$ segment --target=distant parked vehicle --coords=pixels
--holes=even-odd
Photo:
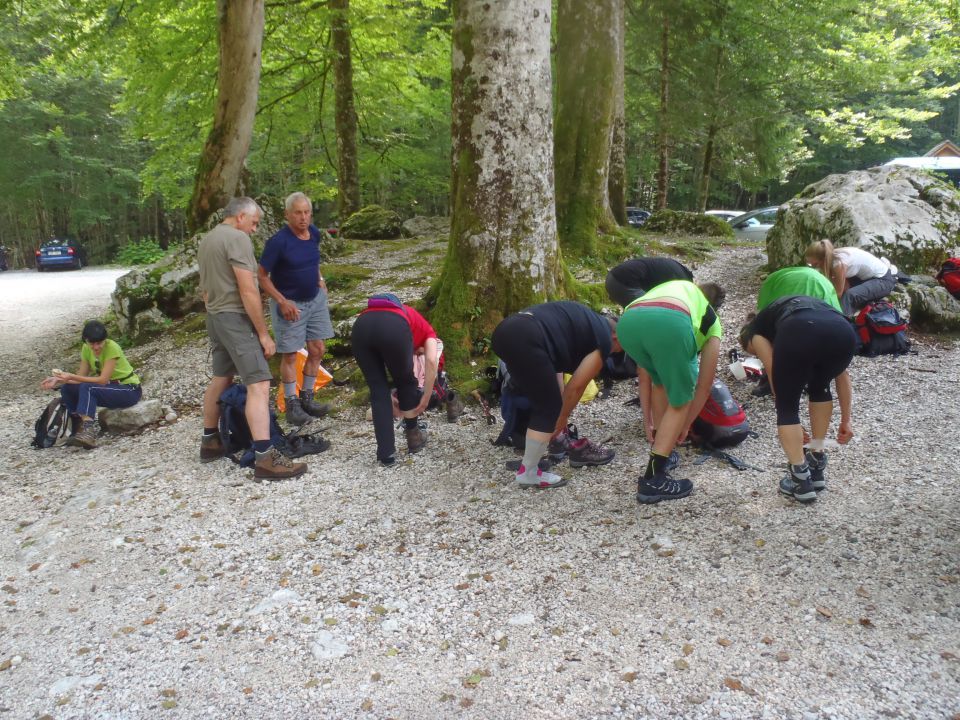
[[[779,206],[772,206],[751,211],[736,217],[729,221],[734,231],[736,238],[740,240],[759,242],[765,241],[768,232],[775,224]]]
[[[717,217],[727,222],[744,214],[744,211],[738,210],[707,210],[704,214]]]
[[[8,249],[4,246],[0,245],[0,271],[4,271],[8,270]]]
[[[628,225],[635,228],[641,227],[651,215],[650,211],[644,209],[633,207],[627,207],[626,212]]]
[[[918,157],[905,157],[895,158],[884,165],[898,165],[923,169],[937,173],[943,176],[956,187],[960,188],[960,158],[951,156],[922,156]]]
[[[36,270],[41,271],[56,268],[80,269],[87,264],[87,257],[86,252],[76,240],[52,238],[40,246],[35,253]]]

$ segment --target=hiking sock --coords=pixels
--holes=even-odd
[[[297,397],[296,382],[285,382],[284,380],[283,384],[284,390],[284,394],[285,398]]]
[[[546,450],[548,445],[549,441],[535,440],[527,436],[526,441],[525,448],[519,474],[527,474],[532,473],[536,474],[540,459]]]
[[[418,418],[404,418],[403,423],[404,429],[412,429],[418,427]]]
[[[311,376],[311,375],[304,374],[301,388],[301,392],[306,393],[310,396],[312,396],[316,381],[316,375]]]
[[[665,473],[670,457],[651,452],[649,456],[648,464],[644,473],[642,480],[645,481],[651,480],[656,475],[661,475]]]
[[[208,437],[219,434],[219,429],[216,427],[208,428],[210,427],[204,427],[203,432],[203,437]]]
[[[825,438],[814,438],[808,443],[807,448],[812,452],[817,452],[822,454],[825,448]]]
[[[253,443],[253,448],[255,452],[259,455],[265,453],[270,449],[272,444],[270,440],[262,440],[258,441],[254,440]]]

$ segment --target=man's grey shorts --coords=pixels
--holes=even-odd
[[[252,323],[246,314],[230,312],[221,313],[207,314],[207,330],[211,345],[213,375],[219,377],[232,377],[239,374],[244,384],[249,385],[257,382],[268,381],[273,377]]]
[[[274,334],[278,353],[294,353],[306,346],[307,341],[328,339],[335,336],[330,316],[326,291],[321,288],[314,299],[307,301],[294,301],[300,312],[300,320],[292,321],[285,320],[280,313],[276,302],[270,299],[270,309]]]

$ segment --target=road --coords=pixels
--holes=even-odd
[[[26,385],[37,383],[55,366],[73,370],[79,359],[65,354],[80,335],[83,323],[89,319],[102,317],[110,305],[110,295],[118,278],[129,269],[92,267],[77,271],[57,271],[41,273],[31,270],[0,272],[0,365],[4,379],[0,387],[0,397],[8,397],[22,391]]]

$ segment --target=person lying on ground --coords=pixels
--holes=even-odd
[[[143,397],[140,380],[118,344],[108,337],[108,330],[102,322],[93,319],[84,325],[82,332],[81,362],[77,374],[55,369],[52,376],[42,380],[41,387],[48,390],[59,387],[62,400],[69,413],[74,432],[65,444],[91,449],[96,447],[97,434],[94,424],[98,407],[111,408],[126,408],[135,405]]]
[[[640,396],[644,408],[647,440],[652,445],[647,467],[638,481],[637,500],[643,504],[687,497],[694,486],[689,480],[673,478],[668,469],[677,462],[672,456],[676,445],[685,440],[690,426],[703,407],[709,395],[715,375],[722,331],[720,320],[703,291],[693,282],[678,280],[661,284],[628,306],[617,325],[617,335],[624,350],[650,378],[651,389],[649,397]]]
[[[396,389],[398,406],[402,417],[408,452],[412,454],[420,452],[427,443],[427,432],[419,426],[418,418],[427,409],[438,370],[438,348],[436,332],[425,318],[411,306],[403,304],[394,294],[387,293],[370,297],[366,308],[355,321],[352,331],[352,352],[370,390],[370,400],[377,448],[375,457],[384,466],[394,465],[396,450],[389,374]],[[413,357],[415,348],[423,348],[425,367],[424,385],[425,391],[421,392],[414,370]]]
[[[530,401],[531,407],[522,462],[514,478],[520,487],[557,488],[567,483],[560,475],[540,469],[538,465],[551,440],[566,430],[570,415],[590,381],[597,376],[610,352],[620,350],[615,331],[615,320],[603,316],[584,305],[570,301],[557,301],[532,306],[506,318],[495,328],[491,340],[492,350],[507,366],[514,389]],[[597,465],[611,462],[614,452],[594,445],[584,438],[567,448],[572,461],[582,465]],[[562,373],[572,374],[571,380],[563,385]]]
[[[806,262],[819,271],[832,282],[840,302],[842,311],[846,316],[851,316],[868,303],[885,298],[895,288],[897,280],[897,268],[884,258],[879,258],[860,248],[852,247],[834,248],[830,240],[822,239],[809,244],[805,254]]]
[[[847,369],[854,355],[857,342],[853,328],[841,312],[824,301],[804,296],[787,296],[774,301],[745,325],[740,334],[740,343],[744,350],[759,357],[770,380],[776,406],[778,438],[788,460],[788,473],[779,483],[780,492],[806,504],[817,499],[816,493],[826,487],[825,470],[827,459],[824,450],[833,407],[830,383],[835,379],[841,414],[837,440],[843,445],[854,436],[851,424],[852,386]],[[804,435],[799,416],[799,405],[803,391],[808,393],[811,430],[810,452],[803,451]]]

